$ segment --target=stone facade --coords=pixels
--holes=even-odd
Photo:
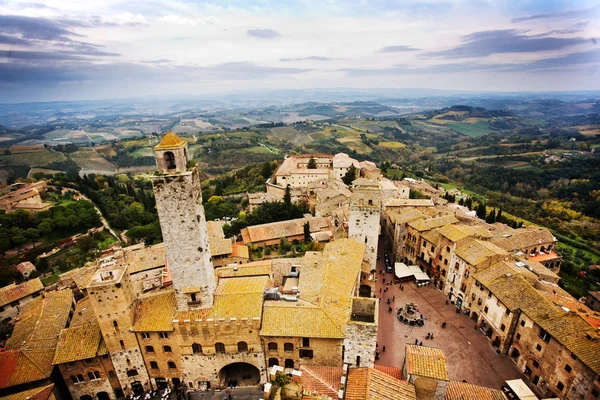
[[[83,396],[87,395],[93,398],[100,398],[98,394],[104,392],[109,399],[116,400],[119,396],[114,392],[120,390],[120,385],[110,358],[107,354],[103,356],[59,365],[59,369],[64,378],[69,392],[74,400],[78,400]]]
[[[375,359],[377,334],[378,330],[378,315],[379,303],[378,299],[354,298],[353,301],[351,320],[346,327],[344,343],[344,363],[357,367],[373,367]]]
[[[350,205],[348,228],[348,238],[363,243],[367,246],[364,259],[370,266],[372,271],[376,269],[377,253],[378,242],[379,238],[381,205],[381,191],[378,182],[371,182],[363,178],[353,182],[352,192],[353,193]]]
[[[178,308],[184,310],[190,308],[207,308],[212,306],[212,295],[216,286],[211,259],[202,200],[199,175],[197,168],[173,175],[153,177],[153,186],[161,228],[167,251],[167,255],[177,299]]]
[[[110,269],[100,269],[92,277],[87,289],[95,314],[121,387],[125,394],[133,394],[132,383],[140,384],[146,390],[151,389],[149,378],[141,351],[138,345],[136,334],[131,331],[134,307],[133,288],[125,267]]]

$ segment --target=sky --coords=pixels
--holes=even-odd
[[[165,1],[161,0],[0,0],[0,103],[64,100],[87,100],[168,95],[197,95],[269,89],[354,88],[419,88],[474,91],[545,91],[600,90],[600,1],[528,0],[424,0],[308,0],[304,1],[274,0]]]

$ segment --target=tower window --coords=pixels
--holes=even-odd
[[[145,348],[147,353],[154,353],[154,349],[153,346],[146,346]]]
[[[175,157],[173,153],[171,152],[165,152],[164,154],[164,158],[167,169],[175,169],[176,167],[175,161]]]
[[[242,341],[243,342],[238,342],[238,352],[246,352],[248,351],[248,347],[247,343]]]
[[[150,365],[151,369],[159,369],[158,364],[156,361],[150,361]]]
[[[215,344],[215,349],[216,353],[225,353],[225,345],[223,343],[219,342]]]
[[[202,348],[200,344],[196,343],[195,342],[192,346],[192,349],[193,353],[202,353]]]
[[[166,345],[164,346],[163,347],[163,351],[166,352],[172,352],[172,350],[171,346]]]
[[[176,363],[172,361],[168,361],[168,368],[171,369],[176,369],[177,367],[176,368]]]
[[[271,351],[277,351],[278,347],[277,343],[273,342],[269,342],[268,345],[268,350]]]
[[[294,351],[294,347],[293,343],[289,343],[289,342],[284,344],[284,351],[287,352],[292,352]]]

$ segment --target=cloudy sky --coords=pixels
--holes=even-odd
[[[95,99],[141,96],[188,95],[268,88],[292,89],[345,87],[358,88],[417,88],[510,91],[600,90],[600,1],[513,0],[373,0],[230,0],[209,1],[121,0],[0,0],[0,102]]]

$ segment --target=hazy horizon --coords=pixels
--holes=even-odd
[[[108,0],[93,2],[0,0],[0,103],[123,99],[147,96],[206,96],[268,90],[431,90],[473,93],[571,92],[600,90],[597,70],[600,65],[600,1],[533,1],[481,2],[456,0],[404,1],[381,0],[367,3],[359,1],[234,1],[220,2],[160,1],[147,2]]]

